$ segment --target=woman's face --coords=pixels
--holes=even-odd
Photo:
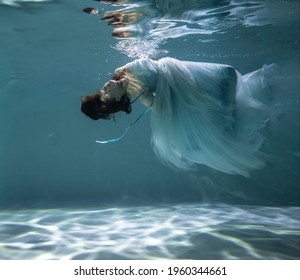
[[[110,101],[114,99],[117,101],[120,101],[121,97],[125,94],[125,90],[123,80],[118,81],[114,80],[111,80],[107,82],[100,91],[100,97],[101,101],[105,102]]]
[[[82,112],[91,118],[95,120],[102,119],[109,119],[111,115],[119,111],[125,111],[128,115],[131,111],[131,106],[130,99],[126,93],[127,83],[128,85],[127,79],[124,78],[119,80],[111,80],[104,85],[96,94],[92,95],[87,95],[82,98],[82,103],[81,108]]]

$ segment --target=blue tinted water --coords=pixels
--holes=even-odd
[[[0,156],[0,258],[6,259],[21,258],[102,259],[109,258],[150,259],[154,258],[229,259],[244,258],[288,259],[299,258],[300,211],[299,144],[299,102],[300,84],[299,24],[300,1],[159,1],[131,1],[115,6],[86,0],[44,1],[24,1],[0,0]],[[203,166],[196,172],[175,172],[159,162],[151,150],[149,116],[147,115],[134,126],[122,141],[109,145],[96,145],[95,140],[117,137],[144,110],[136,103],[130,116],[119,114],[116,122],[101,121],[93,122],[80,113],[80,99],[82,95],[93,92],[107,81],[115,69],[139,57],[160,58],[166,56],[186,60],[231,64],[244,74],[270,63],[277,63],[281,69],[276,99],[277,121],[272,126],[262,149],[269,157],[266,168],[251,173],[251,178],[228,175]],[[117,11],[133,16],[133,22],[125,26],[109,26],[101,19],[106,11]],[[101,13],[97,15],[83,14],[82,9],[89,6],[97,7]],[[86,234],[80,234],[83,226]],[[120,39],[125,34],[131,37]]]

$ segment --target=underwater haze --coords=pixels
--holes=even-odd
[[[0,192],[0,259],[300,259],[300,103],[300,0],[255,0],[251,1],[233,0],[171,0],[117,1],[67,0],[29,1],[0,0]],[[278,72],[274,89],[274,117],[261,150],[268,158],[266,166],[262,169],[251,172],[250,177],[226,174],[202,165],[195,171],[184,172],[172,170],[157,159],[151,147],[150,112],[133,126],[122,140],[109,144],[99,144],[95,141],[118,137],[144,110],[143,106],[135,103],[131,114],[117,113],[114,121],[92,121],[80,112],[81,96],[97,91],[111,77],[116,69],[138,58],[160,59],[167,56],[182,60],[228,64],[245,74],[260,68],[265,64],[277,64]],[[108,24],[109,20],[100,19],[112,11],[128,18],[127,24]],[[98,8],[100,14],[88,14],[81,11],[86,7]]]

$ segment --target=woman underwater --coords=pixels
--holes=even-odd
[[[109,119],[111,115],[119,111],[131,113],[131,98],[137,99],[151,109],[152,142],[155,153],[162,161],[172,167],[186,170],[195,168],[196,164],[203,164],[226,173],[248,176],[250,170],[262,168],[265,164],[263,154],[258,151],[264,140],[264,129],[269,119],[269,108],[264,104],[268,94],[268,78],[272,72],[274,65],[266,66],[258,70],[243,76],[231,66],[218,64],[181,61],[171,58],[164,58],[157,61],[149,59],[138,59],[116,70],[114,77],[93,95],[88,95],[82,98],[81,111],[94,120],[103,119]]]

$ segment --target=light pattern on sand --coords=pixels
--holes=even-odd
[[[235,207],[224,205],[177,205],[179,206],[119,208],[78,210],[58,209],[11,211],[2,211],[0,215],[0,259],[295,259],[300,257],[300,229],[299,208],[249,207]]]

